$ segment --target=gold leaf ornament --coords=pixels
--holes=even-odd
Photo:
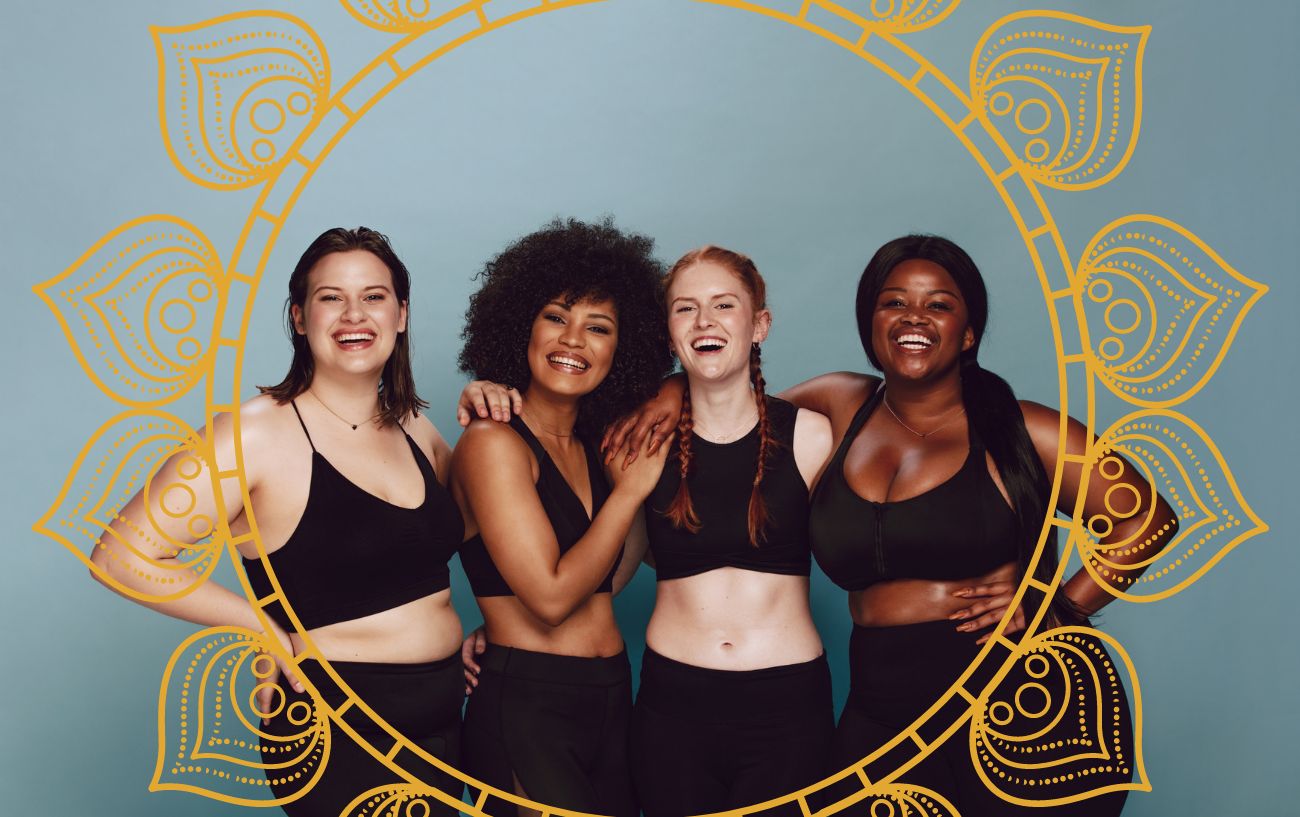
[[[1061,805],[1116,791],[1150,789],[1141,755],[1141,698],[1131,661],[1117,640],[1089,627],[1063,627],[1021,641],[1005,676],[993,683],[973,707],[969,741],[973,765],[986,784],[1004,800],[1028,806]],[[1126,749],[1125,692],[1120,673],[1127,673],[1133,692],[1132,730],[1135,749]]]
[[[819,0],[816,4],[870,31],[887,32],[895,34],[903,34],[928,28],[942,21],[958,6],[961,0],[861,0],[837,3],[830,0]]]
[[[189,638],[174,652],[163,678],[159,700],[159,747],[151,790],[182,790],[241,805],[274,806],[295,800],[313,786],[327,763],[330,726],[328,712],[308,685],[310,699],[288,703],[277,684],[269,710],[261,712],[255,696],[264,685],[271,684],[277,666],[273,654],[287,659],[277,642],[250,631],[232,627],[202,630]],[[300,730],[287,736],[272,735],[262,728],[261,718],[281,713]],[[267,800],[270,779],[276,782],[282,795]]]
[[[846,813],[862,814],[868,817],[963,817],[956,808],[942,796],[930,790],[905,784],[885,784],[872,787],[868,795],[859,806],[846,810]]]
[[[461,4],[442,0],[343,0],[343,5],[353,17],[367,26],[392,33],[415,33],[436,27],[443,14],[458,7]]]
[[[435,807],[440,807],[449,796],[428,787],[403,783],[373,789],[362,794],[352,801],[341,813],[350,817],[430,817]]]
[[[1099,542],[1127,512],[1138,504],[1130,486],[1117,483],[1106,491],[1106,511],[1086,519],[1073,535],[1086,567],[1113,595],[1132,601],[1153,601],[1171,596],[1194,583],[1238,544],[1269,529],[1246,503],[1224,458],[1205,431],[1183,415],[1167,410],[1149,410],[1124,417],[1102,434],[1092,455],[1088,481],[1114,482],[1123,473],[1124,459],[1141,471],[1140,477],[1156,488],[1172,507],[1180,527],[1172,537],[1162,529],[1146,540],[1112,542],[1103,547]],[[1136,565],[1146,568],[1140,577],[1126,576],[1118,570]],[[1151,498],[1142,497],[1149,508]]]
[[[330,77],[326,51],[312,30],[295,17],[277,12],[261,11],[228,15],[185,27],[151,27],[159,64],[159,116],[168,153],[178,169],[195,183],[214,189],[240,189],[268,180],[286,162],[320,116],[329,93]]]
[[[1001,137],[1019,169],[1040,184],[1063,189],[1089,189],[1106,183],[1122,170],[1136,145],[1142,114],[1142,59],[1150,28],[1114,26],[1062,12],[1030,11],[1007,15],[986,32],[972,55],[971,72],[972,105]]]
[[[1168,406],[1181,402],[1202,389],[1222,362],[1249,309],[1268,289],[1236,271],[1202,240],[1174,222],[1152,215],[1133,215],[1110,224],[1094,237],[1079,264],[1076,304],[1088,329],[1090,362],[1103,383],[1121,398],[1140,406]]]
[[[199,229],[175,217],[159,215],[140,218],[122,225],[100,240],[60,275],[34,288],[53,312],[85,373],[107,394],[124,405],[144,407],[165,404],[188,392],[207,373],[213,332],[225,291],[225,275],[216,252]]]
[[[54,502],[33,529],[63,544],[101,580],[119,592],[148,603],[178,599],[208,578],[219,563],[228,532],[218,521],[194,510],[194,490],[180,481],[164,485],[154,480],[160,466],[174,455],[181,456],[177,471],[184,477],[198,478],[206,469],[210,474],[211,452],[209,446],[190,426],[169,414],[153,411],[132,411],[109,420],[95,432],[80,451]],[[130,553],[143,559],[144,568],[132,567],[136,562],[123,560],[127,567],[143,576],[155,590],[144,593],[118,580],[112,574],[91,561],[86,552],[96,547],[107,548],[111,561]],[[143,529],[118,512],[141,490],[147,499],[160,495],[169,520],[150,519]],[[191,536],[181,541],[164,531],[180,526]],[[134,545],[140,541],[154,550],[144,553]],[[172,558],[156,559],[153,552],[166,551]],[[106,544],[96,544],[103,535]]]

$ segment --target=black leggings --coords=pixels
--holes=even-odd
[[[982,647],[974,642],[980,634],[956,632],[954,622],[944,620],[903,626],[870,628],[854,627],[850,642],[851,689],[836,731],[836,770],[855,764],[901,732],[936,701],[974,660]],[[989,790],[972,764],[968,725],[963,725],[931,754],[900,777],[902,783],[929,789],[947,798],[962,815],[1024,816],[1044,813],[1077,817],[1111,817],[1120,813],[1128,793],[1120,791],[1046,809],[1013,805]],[[1089,727],[1082,739],[1103,740],[1112,754],[1111,759],[1079,762],[1057,773],[1074,775],[1072,784],[1052,784],[1051,797],[1060,797],[1130,780],[1134,751],[1128,701],[1121,691],[1117,699],[1104,699],[1101,736]],[[1037,676],[1048,663],[1042,660],[1029,666],[1037,675],[1030,677],[1022,660],[1000,683],[991,700],[1012,700],[1016,690],[1029,683],[1021,702],[1030,712],[1048,706],[1042,721],[1050,720],[1065,692],[1063,676],[1054,671]],[[1072,709],[1034,744],[1081,740],[1080,724]],[[1010,793],[1030,800],[1045,796],[1042,788],[998,778],[998,768],[1014,775],[1017,769],[990,765],[984,770]],[[1084,635],[1077,643],[1082,650],[1098,650],[1114,665],[1100,639]],[[965,685],[971,690],[991,679],[993,668],[980,667],[977,672],[985,676]],[[869,813],[871,799],[844,814]],[[1037,753],[1027,761],[1044,761],[1053,757],[1050,751]],[[1029,735],[1024,720],[1006,727]],[[1003,754],[1015,756],[1019,747],[1009,743]],[[1003,718],[1010,708],[995,713]]]
[[[454,767],[459,759],[461,713],[464,697],[464,679],[461,658],[458,653],[438,661],[418,664],[397,664],[331,661],[330,665],[361,699],[409,741]],[[292,817],[336,817],[360,795],[376,787],[401,785],[408,783],[369,754],[336,725],[331,724],[328,762],[322,775],[303,797],[282,807]],[[295,725],[290,718],[301,722],[310,708],[310,697],[285,685],[286,703],[264,729],[275,736],[291,737],[303,734],[312,724]],[[416,773],[424,783],[461,798],[462,783],[405,749],[393,758],[404,768]],[[379,751],[387,752],[395,741],[356,706],[346,710],[342,718]],[[315,752],[304,762],[288,768],[271,768],[266,773],[272,790],[279,798],[301,789],[299,781],[284,781],[298,771],[309,777],[321,755]],[[326,703],[337,710],[347,697],[316,661],[303,662],[299,671],[320,691]],[[285,751],[285,743],[262,743],[263,762],[281,765],[296,753]],[[432,815],[455,815],[458,811],[432,798],[419,798],[428,804]]]
[[[634,817],[638,813],[627,765],[627,730],[631,707],[631,674],[626,652],[608,658],[585,658],[541,653],[491,644],[478,660],[481,667],[479,682],[469,700],[464,727],[464,769],[472,776],[492,786],[549,805],[595,814]],[[489,813],[508,813],[508,807],[501,803],[486,809]]]
[[[702,668],[671,660],[647,648],[643,659],[641,683],[633,715],[631,754],[638,796],[647,817],[677,817],[741,808],[781,796],[816,782],[826,773],[834,726],[830,673],[825,655],[804,663],[746,671],[731,671]],[[790,814],[799,814],[798,804],[790,804]]]

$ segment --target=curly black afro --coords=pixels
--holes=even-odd
[[[593,225],[573,219],[558,219],[516,241],[487,263],[478,276],[484,283],[470,299],[459,360],[460,369],[472,377],[526,389],[531,379],[526,353],[534,320],[546,304],[562,296],[569,305],[586,299],[613,300],[619,321],[618,344],[611,370],[599,387],[581,400],[577,430],[588,435],[600,433],[606,425],[655,394],[661,381],[672,368],[660,283],[664,267],[652,254],[654,240],[638,234],[621,232],[608,217]]]

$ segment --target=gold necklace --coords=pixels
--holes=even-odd
[[[739,434],[742,430],[747,431],[757,423],[758,417],[757,409],[755,408],[754,413],[735,425],[725,434],[719,435],[711,434],[707,435],[703,433],[701,428],[697,425],[694,430],[697,435],[711,442],[720,443],[727,443],[732,441],[735,436]]]
[[[935,433],[946,426],[958,417],[964,414],[964,406],[958,406],[958,412],[939,425],[927,432],[922,432],[918,431],[903,421],[891,406],[887,396],[882,395],[882,401],[889,412],[898,423],[898,424],[919,438],[923,439]]]
[[[537,418],[529,413],[527,416],[544,432],[556,438],[570,438],[574,436],[572,429],[567,433],[563,433],[555,431],[549,428]]]
[[[353,431],[358,429],[360,423],[353,423],[336,412],[309,388],[307,391],[316,401],[330,413],[341,421],[350,426]],[[379,412],[367,419],[364,423],[368,423],[372,422],[381,416],[383,412]]]

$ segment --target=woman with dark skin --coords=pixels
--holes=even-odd
[[[839,767],[855,763],[897,735],[929,707],[970,664],[1007,610],[1037,544],[1050,490],[1047,474],[1060,473],[1057,509],[1070,514],[1080,499],[1087,518],[1100,514],[1118,518],[1099,543],[1118,564],[1137,562],[1145,549],[1173,537],[1178,525],[1171,509],[1132,465],[1112,454],[1114,478],[1085,480],[1080,460],[1092,443],[1085,426],[1045,406],[1016,399],[1004,381],[979,366],[977,357],[987,318],[987,296],[977,267],[958,246],[935,236],[906,236],[878,250],[859,282],[856,314],[865,351],[884,379],[845,372],[821,376],[782,393],[783,398],[829,416],[836,450],[814,494],[811,529],[815,557],[831,578],[850,591],[849,607],[855,625],[850,653],[851,691],[835,737]],[[962,814],[1025,815],[1031,810],[1005,802],[988,789],[973,768],[968,743],[958,735],[903,775],[904,781],[945,795]],[[1080,793],[1128,781],[1132,772],[1132,732],[1122,694],[1106,734],[1096,736],[1110,758],[1077,779]],[[679,386],[672,384],[652,405],[608,434],[610,449],[656,441],[676,420]],[[1082,569],[1055,594],[1049,613],[1051,625],[1078,625],[1113,598]],[[1054,813],[1113,816],[1122,809],[1125,793],[1120,791],[1054,808]],[[1058,565],[1054,537],[1050,537],[1034,577],[1050,584]],[[1119,484],[1131,507],[1107,508],[1106,491]],[[1003,635],[1024,630],[1024,613],[1011,610]],[[1142,571],[1112,567],[1113,581],[1122,586]],[[1051,687],[1052,700],[1060,702],[1062,689]],[[1020,681],[1019,669],[1004,684]],[[1087,648],[1104,651],[1094,638]]]
[[[617,469],[608,485],[595,447],[599,432],[609,420],[653,393],[669,364],[657,290],[660,267],[650,255],[651,241],[601,224],[557,221],[511,245],[484,268],[484,285],[470,302],[461,367],[475,376],[519,385],[528,407],[508,424],[480,420],[469,425],[454,451],[452,489],[463,510],[469,537],[462,548],[462,561],[484,618],[486,643],[464,726],[465,771],[490,785],[542,803],[590,813],[631,817],[637,813],[626,756],[631,699],[630,667],[613,613],[611,592],[624,543],[640,506],[659,478],[665,455],[647,453],[628,469]]]
[[[339,729],[331,730],[327,765],[309,788],[301,784],[321,767],[322,740],[310,740],[312,723],[291,718],[312,704],[302,679],[308,679],[329,707],[339,708],[347,697],[316,660],[289,661],[310,642],[348,686],[385,721],[426,752],[454,766],[458,761],[461,705],[460,621],[451,603],[446,564],[463,538],[460,514],[444,487],[452,452],[421,410],[410,367],[408,322],[409,274],[383,235],[372,230],[335,228],[322,234],[305,250],[290,279],[286,309],[295,358],[284,381],[238,407],[238,416],[218,415],[207,438],[213,458],[200,464],[181,453],[169,459],[152,479],[155,485],[181,484],[195,498],[194,513],[213,519],[223,511],[257,597],[275,592],[249,533],[253,514],[262,548],[304,631],[297,632],[279,604],[270,605],[267,634],[283,647],[267,677],[260,677],[256,708],[263,719],[262,751],[271,788],[278,797],[302,796],[283,806],[290,815],[335,817],[368,789],[405,782]],[[159,568],[178,555],[166,542],[194,542],[187,516],[168,513],[168,491],[141,492],[125,506],[91,558],[105,573],[127,586],[147,593],[160,572],[182,582],[195,581],[190,571]],[[145,605],[196,624],[263,629],[248,598],[207,580],[176,600]],[[210,468],[232,470],[241,464],[251,504],[244,508],[238,490],[216,497]],[[429,763],[423,778],[459,800],[462,786]],[[392,744],[385,730],[358,721],[357,729],[375,746]],[[456,809],[428,796],[430,814],[456,814]]]

